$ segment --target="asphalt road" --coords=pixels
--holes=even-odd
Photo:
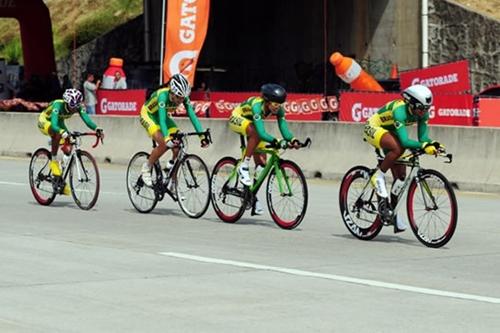
[[[30,192],[27,179],[29,159],[0,158],[0,332],[423,332],[499,332],[500,321],[500,195],[458,192],[459,222],[454,238],[442,249],[425,248],[410,231],[395,235],[386,227],[376,239],[367,242],[354,239],[342,223],[338,207],[338,182],[309,180],[310,201],[306,218],[297,229],[290,231],[280,230],[266,214],[258,218],[247,216],[235,224],[227,224],[218,220],[211,207],[203,218],[196,220],[186,218],[176,204],[166,199],[151,214],[139,214],[131,206],[125,189],[125,166],[101,165],[101,193],[97,204],[92,211],[82,211],[67,197],[58,197],[49,208],[38,205]]]

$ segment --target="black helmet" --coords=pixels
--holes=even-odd
[[[261,87],[262,98],[263,97],[265,101],[275,102],[280,104],[285,102],[287,95],[285,89],[281,86],[277,84],[269,83],[265,84]]]

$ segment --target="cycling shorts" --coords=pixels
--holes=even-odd
[[[153,137],[155,133],[159,131],[161,132],[161,128],[159,124],[158,112],[151,114],[146,107],[143,106],[141,110],[140,117],[140,121],[142,125],[148,133],[149,137]],[[179,131],[176,124],[171,117],[166,116],[166,124],[169,136]]]
[[[368,120],[365,124],[364,130],[364,134],[363,136],[365,141],[366,141],[376,148],[382,148],[380,143],[381,139],[384,134],[389,132],[389,131],[383,128],[370,123]]]
[[[247,127],[254,123],[250,120],[242,116],[237,112],[233,112],[229,120],[229,126],[231,130],[237,133],[246,137],[247,137]],[[265,147],[268,143],[266,142],[261,140],[256,148],[261,149],[265,149]]]
[[[231,130],[242,135],[246,136],[246,132],[249,125],[253,123],[252,121],[244,117],[240,114],[237,112],[233,112],[229,120],[229,126]]]

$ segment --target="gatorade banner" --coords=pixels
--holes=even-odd
[[[106,115],[123,115],[138,116],[146,97],[146,89],[124,90],[105,90],[97,89],[97,96],[98,102],[96,106],[96,113]]]
[[[369,117],[375,113],[384,105],[388,102],[395,99],[400,98],[400,94],[393,93],[347,92],[342,92],[340,96],[340,104],[339,119],[340,121],[359,122],[365,122]]]
[[[471,126],[473,121],[473,100],[472,95],[468,94],[444,95],[434,94],[434,102],[429,112],[429,124],[454,125]],[[340,106],[339,121],[364,122],[372,115],[388,102],[402,97],[396,93],[373,93],[351,92],[343,92],[340,96]]]
[[[471,90],[469,74],[469,65],[468,60],[459,61],[415,70],[405,71],[400,73],[400,85],[402,90],[414,84],[421,84],[427,86],[433,93],[468,92]]]
[[[326,99],[320,95],[310,94],[296,94],[292,93],[287,95],[287,100],[283,105],[286,115],[286,120],[321,120],[322,116],[322,112],[336,112],[338,109],[338,104],[335,96],[330,96]],[[232,112],[238,105],[250,97],[259,95],[259,93],[253,92],[240,93],[224,92],[211,92],[210,97],[212,104],[208,115],[212,118],[222,118],[229,119]]]
[[[500,98],[487,98],[481,97],[478,102],[479,114],[479,126],[496,127],[500,127]]]
[[[438,125],[436,124],[445,125],[473,126],[473,96],[470,94],[443,95],[435,94],[434,97],[433,105],[429,111],[429,124]]]
[[[163,65],[163,81],[167,82],[172,75],[181,72],[188,77],[190,84],[193,85],[196,66],[199,54],[205,39],[208,25],[210,0],[168,0],[167,18],[165,36],[165,53]]]

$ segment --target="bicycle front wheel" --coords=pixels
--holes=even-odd
[[[71,162],[69,176],[72,197],[77,205],[84,210],[88,210],[92,208],[97,201],[99,195],[100,183],[99,171],[94,157],[88,151],[80,151],[75,154]]]
[[[179,205],[182,210],[188,217],[195,218],[201,217],[206,211],[210,202],[210,178],[208,168],[202,159],[196,155],[186,155],[177,167],[175,176],[176,186],[176,192]]]
[[[414,179],[409,187],[407,199],[407,206],[408,220],[413,231],[418,240],[426,246],[436,248],[444,246],[452,237],[456,228],[458,216],[458,211],[456,197],[453,189],[444,175],[434,170],[427,169],[421,171],[419,183]]]
[[[246,207],[246,203],[245,199],[247,190],[240,182],[236,170],[237,160],[231,157],[224,157],[217,162],[213,170],[211,178],[211,197],[214,210],[219,218],[225,222],[233,223],[240,219],[244,212]]]
[[[341,183],[339,195],[339,203],[341,215],[344,223],[352,235],[362,240],[370,240],[377,236],[383,226],[377,210],[378,204],[377,197],[374,191],[368,183],[370,178],[370,169],[364,166],[355,166],[348,171],[344,176]]]
[[[29,168],[29,180],[32,193],[37,202],[42,205],[50,205],[55,198],[56,194],[54,188],[52,179],[53,179],[49,166],[51,158],[51,154],[46,148],[39,148],[32,156]]]
[[[280,173],[275,169],[270,173],[267,184],[267,202],[271,216],[275,223],[280,227],[284,229],[295,229],[302,221],[306,212],[308,201],[308,190],[305,177],[296,163],[286,160],[280,162]]]
[[[132,204],[136,210],[142,213],[149,213],[154,209],[158,201],[158,197],[153,188],[146,186],[142,178],[142,172],[141,172],[143,164],[148,160],[149,156],[146,152],[138,152],[131,159],[128,166],[126,179],[128,196]],[[156,168],[153,168],[152,179],[156,179]]]

